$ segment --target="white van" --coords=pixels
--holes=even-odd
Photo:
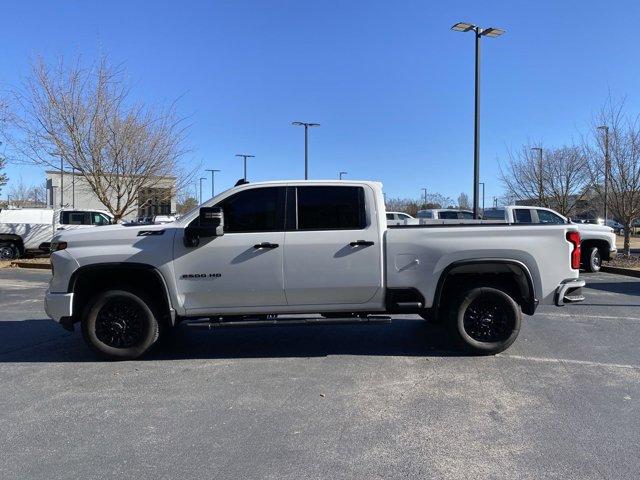
[[[114,222],[111,214],[105,211],[97,210],[58,209],[42,208],[13,208],[0,210],[0,260],[6,260],[18,258],[28,252],[42,253],[48,252],[51,239],[55,232],[62,230],[84,228],[93,226],[108,225]]]

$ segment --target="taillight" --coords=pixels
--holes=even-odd
[[[573,249],[571,253],[571,269],[579,269],[581,261],[581,249],[580,245],[581,241],[579,231],[571,231],[566,233],[566,239],[573,245]]]

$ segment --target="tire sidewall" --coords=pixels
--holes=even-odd
[[[156,342],[159,336],[159,326],[156,316],[150,307],[150,302],[141,296],[129,291],[121,290],[109,290],[96,295],[86,306],[82,319],[82,331],[84,339],[91,348],[104,358],[118,360],[128,360],[138,358],[149,350]],[[95,331],[97,316],[103,306],[112,300],[126,298],[133,301],[142,309],[145,333],[142,341],[134,346],[123,348],[112,347],[102,342],[97,336]]]
[[[459,296],[451,313],[452,315],[451,321],[459,338],[465,346],[477,352],[485,354],[494,354],[505,350],[514,343],[519,333],[521,326],[521,319],[522,315],[520,307],[511,296],[499,289],[488,287],[478,287],[469,290]],[[488,296],[492,297],[503,306],[513,322],[513,328],[510,335],[504,340],[497,342],[481,342],[471,337],[466,331],[464,325],[464,318],[468,305],[481,296]]]
[[[593,247],[590,252],[588,261],[589,261],[588,267],[590,272],[596,272],[600,271],[602,259],[599,251],[597,247]],[[597,258],[597,263],[596,261]]]

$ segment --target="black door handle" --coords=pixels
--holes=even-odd
[[[369,246],[374,245],[374,242],[372,241],[359,240],[351,242],[350,243],[349,245],[353,247],[358,246]]]
[[[279,246],[279,244],[272,243],[268,242],[263,242],[259,244],[255,244],[254,247],[256,249],[271,249],[278,248]]]

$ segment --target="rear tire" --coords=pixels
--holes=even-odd
[[[85,307],[81,322],[84,341],[101,357],[111,360],[132,360],[144,355],[158,340],[160,332],[158,321],[159,316],[155,313],[153,303],[147,299],[143,295],[124,290],[106,290],[95,296]]]
[[[587,272],[596,272],[600,271],[601,267],[602,260],[600,252],[597,247],[591,247],[587,253],[584,263],[584,267]]]
[[[464,347],[476,353],[485,354],[495,354],[505,350],[514,343],[519,333],[522,315],[521,308],[510,295],[499,289],[488,287],[476,287],[465,291],[452,304],[450,312],[450,324],[455,335]]]
[[[20,255],[20,251],[16,245],[12,243],[8,243],[0,245],[0,260],[13,260],[19,258]]]

